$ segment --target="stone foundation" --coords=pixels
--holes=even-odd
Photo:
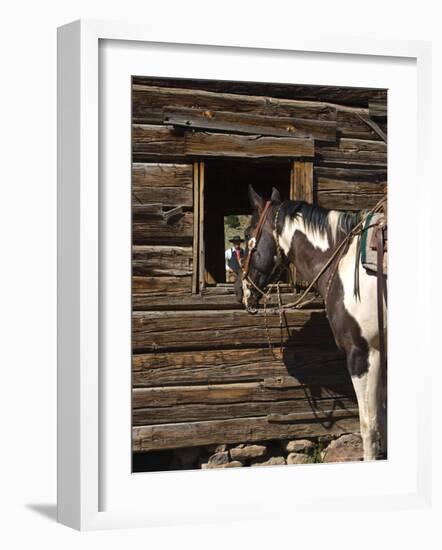
[[[273,465],[343,462],[363,460],[362,444],[360,434],[347,434],[337,437],[323,437],[315,439],[305,439],[275,440],[255,443],[225,444],[184,448],[169,451],[166,457],[162,456],[162,470],[207,469],[259,466]],[[150,460],[149,468],[139,468],[135,471],[155,471],[155,460]]]

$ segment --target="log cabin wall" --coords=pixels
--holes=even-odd
[[[201,241],[204,231],[204,196],[200,187],[212,183],[203,179],[206,161],[290,162],[290,197],[312,201],[327,208],[355,210],[372,206],[381,198],[387,178],[386,118],[387,102],[386,90],[161,79],[133,77],[133,166],[132,170],[133,222],[133,333],[133,451],[140,452],[203,445],[340,434],[358,430],[358,414],[355,398],[343,358],[335,347],[321,301],[314,301],[305,309],[287,312],[287,330],[281,335],[278,315],[270,315],[266,329],[262,316],[252,316],[244,311],[227,285],[208,286],[204,277],[204,248]],[[292,295],[286,294],[282,301],[291,301]]]

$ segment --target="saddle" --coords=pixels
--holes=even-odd
[[[378,263],[382,262],[382,271],[383,275],[387,275],[387,257],[388,243],[387,216],[382,212],[368,216],[361,234],[361,263],[366,270],[371,272],[378,273]]]
[[[378,212],[368,215],[361,232],[358,245],[359,245],[362,265],[368,271],[375,272],[377,279],[377,310],[379,334],[379,349],[380,353],[382,370],[385,376],[387,363],[386,350],[386,345],[384,335],[384,317],[383,313],[384,293],[384,278],[387,274],[387,257],[388,241],[387,202],[386,196]],[[357,270],[355,266],[355,293],[359,292]],[[358,266],[358,254],[356,254],[356,261]]]

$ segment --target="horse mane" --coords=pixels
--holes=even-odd
[[[304,201],[288,201],[285,210],[286,216],[290,218],[301,216],[309,229],[323,233],[327,233],[327,229],[331,231],[329,213],[333,211],[320,206],[308,203]],[[342,232],[346,234],[353,229],[361,219],[361,212],[341,211],[338,214],[338,227]]]

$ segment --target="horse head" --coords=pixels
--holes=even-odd
[[[265,292],[265,288],[274,278],[277,273],[277,268],[281,258],[278,252],[274,232],[275,215],[281,202],[280,193],[273,187],[270,201],[266,201],[256,193],[251,185],[249,185],[249,197],[253,211],[250,225],[245,229],[245,234],[248,250],[241,276],[236,281],[235,290],[239,301],[243,303],[250,313],[255,313],[260,299]]]

